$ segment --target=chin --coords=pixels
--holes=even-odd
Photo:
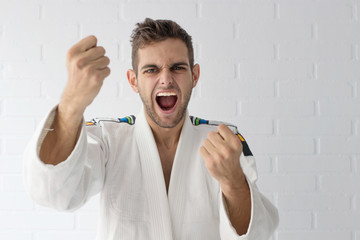
[[[186,109],[180,109],[178,112],[176,108],[176,111],[175,111],[170,114],[164,114],[161,110],[159,114],[157,111],[147,111],[147,112],[149,116],[155,124],[162,128],[173,128],[177,126],[184,118],[186,113]]]
[[[174,117],[176,118],[172,118],[164,117],[162,118],[158,116],[154,119],[153,120],[159,127],[166,128],[173,128],[177,126],[182,120],[184,117],[184,115],[176,114],[178,115]]]

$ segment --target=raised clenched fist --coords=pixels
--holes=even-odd
[[[64,91],[59,105],[63,108],[70,109],[72,113],[82,115],[88,105],[90,105],[99,92],[103,83],[103,80],[110,74],[110,70],[108,66],[110,62],[109,58],[105,54],[105,50],[102,46],[97,46],[97,40],[95,36],[88,36],[80,41],[72,47],[70,49],[67,54],[68,81]]]
[[[241,188],[244,186],[247,188],[246,180],[240,164],[240,156],[243,150],[241,141],[239,139],[226,125],[222,124],[218,126],[218,127],[216,132],[209,132],[208,137],[204,140],[203,145],[200,149],[200,153],[204,160],[207,168],[209,172],[214,178],[218,180],[221,186],[223,191],[228,189]]]

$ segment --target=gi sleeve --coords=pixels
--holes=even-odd
[[[23,179],[26,191],[37,204],[61,210],[71,211],[80,207],[92,196],[99,192],[103,186],[105,171],[106,155],[106,147],[102,140],[93,133],[90,137],[85,129],[85,124],[82,125],[75,147],[72,152],[66,160],[56,165],[46,164],[40,160],[39,153],[43,140],[50,129],[54,120],[57,109],[55,106],[41,123],[35,132],[26,149],[24,154],[23,165]]]
[[[245,156],[242,154],[240,158],[240,162],[249,186],[251,197],[251,216],[249,226],[246,234],[239,236],[230,221],[229,216],[221,189],[219,195],[220,235],[222,240],[266,240],[271,236],[279,222],[278,212],[274,205],[264,196],[260,192],[256,185],[257,173],[254,156]]]

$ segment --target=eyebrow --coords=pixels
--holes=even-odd
[[[179,62],[172,64],[172,68],[174,66],[182,65],[189,66],[189,64],[185,62]]]
[[[146,64],[148,65],[144,65],[140,70],[146,69],[149,68],[158,68],[158,66],[154,64]]]
[[[143,66],[143,68],[142,66],[140,70],[146,69],[149,68],[158,68],[160,67],[154,64],[147,64]],[[189,64],[186,62],[177,62],[175,63],[174,63],[170,66],[172,67],[182,65],[188,66],[189,68]]]

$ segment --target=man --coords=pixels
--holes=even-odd
[[[67,55],[68,81],[59,104],[48,115],[35,135],[25,154],[24,179],[27,190],[34,200],[40,204],[60,210],[73,210],[79,208],[92,196],[101,192],[100,222],[98,239],[179,239],[252,239],[256,240],[267,239],[273,232],[278,222],[277,210],[258,190],[255,184],[257,177],[254,159],[245,141],[235,127],[188,116],[187,107],[192,91],[199,79],[200,70],[198,64],[194,64],[193,50],[191,37],[174,21],[145,19],[132,33],[132,70],[127,70],[127,78],[133,90],[140,95],[144,107],[138,116],[119,119],[95,119],[84,126],[83,113],[97,95],[105,78],[110,74],[104,48],[98,46],[95,36],[85,38],[71,48]]]

